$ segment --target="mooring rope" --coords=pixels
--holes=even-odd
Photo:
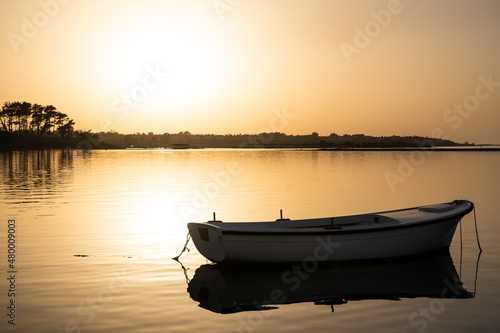
[[[474,282],[474,293],[473,291],[474,297],[476,296],[477,286],[478,272],[479,266],[479,262],[481,254],[481,252],[479,252],[478,255],[476,265],[475,277]]]
[[[461,281],[462,265],[462,251],[463,247],[462,242],[462,228],[461,221],[459,222],[460,228],[460,265],[459,274],[459,278]]]
[[[188,231],[187,235],[186,242],[180,254],[177,256],[171,259],[178,261],[179,257],[185,252],[186,249],[189,253],[190,249],[187,246],[189,242],[190,238],[190,235]]]
[[[480,252],[480,253],[482,252],[482,248],[481,248],[479,239],[478,232],[476,216],[476,212],[475,205],[473,209],[474,217],[475,227],[477,242]]]
[[[481,249],[478,233],[477,223],[476,214],[476,210],[474,205],[473,211],[474,215],[474,219],[475,225],[476,236],[478,247],[480,251],[479,251],[477,260],[476,265],[475,277],[474,282],[474,293],[473,291],[474,297],[476,296],[477,286],[478,272],[479,266],[479,262],[482,251],[482,247]]]

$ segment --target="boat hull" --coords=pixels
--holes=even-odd
[[[459,219],[453,219],[437,225],[431,225],[412,228],[403,232],[399,230],[380,231],[367,234],[357,234],[299,235],[226,235],[223,239],[225,254],[223,261],[230,262],[242,261],[249,262],[286,262],[309,261],[334,261],[379,259],[420,254],[433,251],[450,245]]]
[[[286,229],[282,231],[248,230],[223,230],[224,223],[189,223],[188,227],[193,241],[200,253],[213,262],[311,262],[313,266],[316,262],[327,261],[343,261],[380,259],[416,255],[434,251],[443,248],[449,247],[458,223],[464,215],[469,212],[471,208],[461,213],[424,223],[419,223],[396,225],[392,227],[350,230],[346,228],[341,230],[323,228],[315,230],[310,228],[297,232],[291,232]]]

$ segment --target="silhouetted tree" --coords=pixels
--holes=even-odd
[[[10,123],[11,125],[11,117],[9,112],[10,110],[9,109],[10,103],[6,101],[2,107],[2,109],[0,112],[0,122],[2,126],[2,129],[6,132],[11,132]]]
[[[30,130],[38,135],[40,134],[40,128],[44,118],[44,107],[38,104],[33,104],[31,109],[32,113],[31,118],[31,123]],[[36,133],[35,131],[36,128]]]
[[[20,109],[21,103],[17,102],[5,102],[1,112],[2,124],[4,124],[4,129],[8,132],[12,133],[15,129],[15,125],[19,125]]]
[[[26,102],[22,102],[19,106],[18,115],[18,121],[19,125],[18,130],[20,131],[27,132],[28,130],[29,119],[31,115],[31,107],[32,107],[31,103]]]
[[[43,115],[43,119],[42,134],[51,133],[51,128],[55,127],[56,119],[58,113],[56,109],[53,105],[49,105],[44,107]]]
[[[11,103],[9,108],[12,120],[11,121],[11,126],[14,125],[14,130],[16,130],[15,128],[17,125],[17,129],[19,129],[20,120],[21,110],[20,112],[21,107],[21,103],[19,102],[14,102],[12,103]],[[11,131],[12,133],[12,128]]]
[[[52,105],[44,106],[37,104],[32,104],[28,102],[5,102],[0,112],[0,130],[10,133],[16,132],[27,133],[35,133],[41,135],[58,133],[62,136],[72,136],[73,131],[74,121],[65,114],[60,112]]]
[[[72,137],[73,127],[75,123],[75,122],[66,115],[64,114],[60,114],[57,120],[57,125],[60,125],[57,129],[61,136]]]

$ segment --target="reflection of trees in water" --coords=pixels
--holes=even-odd
[[[57,186],[65,184],[71,180],[74,154],[73,150],[39,150],[37,151],[18,151],[0,152],[0,183],[6,189],[4,193],[19,197],[20,192],[22,192],[25,201],[34,195],[40,194],[39,191],[43,190],[44,195],[50,194],[52,189]]]

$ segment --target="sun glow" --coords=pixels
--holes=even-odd
[[[219,84],[217,72],[221,70],[217,63],[216,48],[215,42],[208,32],[204,31],[202,26],[193,26],[179,20],[169,22],[142,22],[138,25],[126,25],[109,32],[105,42],[106,48],[108,76],[107,81],[117,93],[133,90],[135,86],[143,85],[152,71],[160,73],[161,79],[154,84],[154,77],[149,79],[151,83],[148,91],[147,98],[141,99],[141,107],[144,111],[153,112],[163,112],[188,107],[201,107],[215,92]]]

